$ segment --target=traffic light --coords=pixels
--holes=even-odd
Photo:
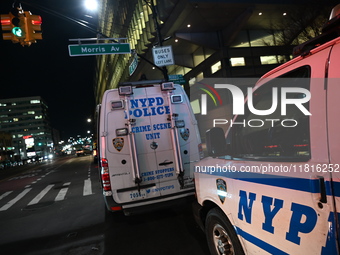
[[[41,28],[42,20],[39,15],[33,15],[28,11],[23,11],[20,4],[14,5],[9,14],[1,14],[1,23],[3,34],[2,33],[3,40],[12,40],[13,43],[19,43],[23,46],[28,45],[29,47],[32,43],[36,43],[36,40],[41,40],[42,38]]]
[[[26,31],[25,25],[26,21],[26,18],[25,18],[23,13],[21,13],[13,14],[11,11],[9,14],[1,15],[1,22],[3,34],[3,39],[6,40],[12,40],[12,42],[17,43],[24,40],[25,39]]]
[[[12,40],[13,43],[24,42],[26,35],[26,18],[24,13],[20,6],[15,8],[12,8],[12,9],[9,14],[1,15],[1,22],[3,34],[3,39],[6,40]]]
[[[33,43],[36,43],[36,40],[41,40],[42,38],[41,27],[42,21],[41,16],[37,15],[32,15],[29,11],[25,11],[26,23],[27,24],[26,37],[25,41]]]
[[[13,27],[13,24],[11,23],[12,17],[13,16],[10,12],[10,14],[2,14],[1,17],[2,34],[3,40],[11,40],[13,39],[13,35],[11,31]]]

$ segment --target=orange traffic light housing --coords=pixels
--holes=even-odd
[[[26,23],[25,18],[23,14],[14,15],[11,11],[9,14],[4,14],[0,15],[1,17],[1,23],[3,34],[2,33],[3,40],[12,40],[13,43],[17,43],[24,40],[26,32],[25,34],[26,27],[25,29]]]
[[[13,25],[11,21],[13,16],[11,13],[9,14],[1,14],[1,22],[2,32],[3,30],[2,36],[3,40],[11,40],[13,39],[13,35],[11,31],[13,27]]]
[[[37,15],[32,15],[29,11],[25,11],[26,23],[27,24],[26,31],[27,32],[25,41],[33,43],[36,43],[36,40],[41,40],[42,38],[41,26],[42,22],[41,16]]]
[[[42,22],[41,16],[37,15],[32,15],[31,12],[27,11],[24,12],[21,8],[13,8],[9,14],[1,14],[0,17],[3,34],[2,33],[3,40],[12,40],[13,43],[19,43],[23,46],[28,45],[29,47],[32,43],[36,43],[36,40],[41,40],[42,38],[41,26]]]

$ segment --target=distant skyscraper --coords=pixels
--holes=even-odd
[[[14,148],[14,156],[23,159],[39,156],[45,156],[52,152],[53,147],[52,130],[49,119],[48,112],[48,106],[40,96],[36,96],[34,97],[28,97],[4,99],[0,99],[0,131],[6,132],[11,134]]]

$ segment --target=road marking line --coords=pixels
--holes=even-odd
[[[7,196],[8,195],[14,191],[9,191],[0,196],[0,200]]]
[[[59,201],[64,200],[66,194],[68,190],[68,187],[71,183],[72,182],[67,182],[66,184],[65,182],[63,186],[67,186],[67,187],[61,189],[55,199],[55,201]]]
[[[36,196],[28,205],[30,205],[37,204],[43,197],[54,185],[55,184],[50,184],[52,185],[49,185]]]
[[[91,195],[92,194],[91,179],[88,179],[84,181],[84,183],[83,196]]]
[[[1,206],[0,211],[4,211],[8,209],[23,197],[33,188],[29,188],[27,189],[26,189],[22,192],[16,197],[10,201],[2,207]]]

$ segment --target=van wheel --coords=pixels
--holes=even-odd
[[[205,231],[210,252],[213,255],[244,255],[242,247],[235,231],[233,227],[229,221],[223,213],[219,208],[214,208],[210,210],[206,218],[206,222]]]

